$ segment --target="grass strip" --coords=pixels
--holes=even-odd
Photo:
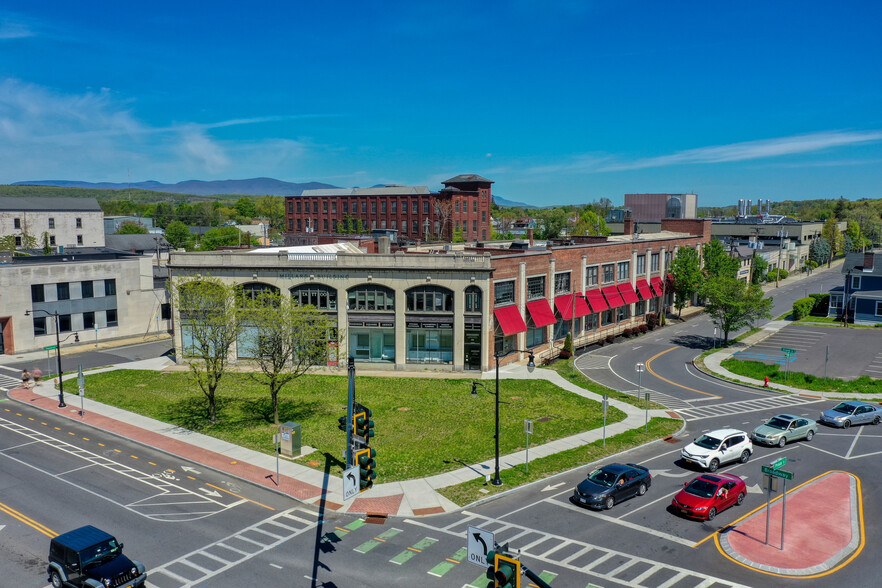
[[[862,376],[854,380],[844,380],[832,378],[825,378],[799,372],[791,372],[787,373],[777,364],[766,364],[762,362],[731,358],[721,362],[721,366],[733,373],[762,381],[767,376],[771,382],[814,391],[882,395],[882,380],[874,379],[867,376]]]
[[[624,392],[612,389],[597,383],[588,378],[577,369],[573,370],[574,357],[566,360],[558,360],[547,366],[543,366],[543,369],[549,369],[555,371],[562,377],[572,383],[585,389],[600,395],[607,394],[610,399],[618,400],[642,409],[645,409],[645,400],[634,395]],[[665,407],[654,402],[650,401],[649,409],[664,409]]]
[[[522,464],[501,471],[503,486],[494,486],[484,479],[477,479],[440,489],[440,493],[456,504],[462,506],[516,487],[580,467],[618,453],[673,434],[682,426],[682,421],[676,419],[660,418],[653,418],[649,421],[647,433],[643,428],[634,429],[606,439],[605,449],[602,440],[544,457],[530,460],[528,474],[526,465]]]

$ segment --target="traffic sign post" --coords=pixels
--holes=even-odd
[[[786,464],[786,457],[782,457],[771,464],[767,466],[761,466],[761,472],[765,475],[768,482],[767,487],[768,495],[766,513],[766,532],[765,543],[768,544],[769,540],[770,511],[771,495],[773,491],[773,484],[774,478],[778,478],[782,480],[782,510],[781,533],[781,545],[780,549],[784,550],[784,536],[786,516],[786,482],[793,479],[794,473],[779,469],[779,468]]]
[[[84,418],[84,406],[85,384],[84,376],[82,366],[80,363],[78,371],[78,379],[77,377],[80,399],[81,397],[81,407],[80,414],[81,418]]]
[[[604,393],[602,401],[603,421],[603,429],[602,433],[603,443],[603,447],[605,450],[605,444],[606,436],[605,432],[606,428],[606,424],[608,407],[608,395]]]
[[[788,348],[782,348],[780,350],[786,354],[785,375],[785,381],[789,381],[789,365],[792,357],[797,354],[796,350]]]
[[[487,553],[492,550],[495,543],[494,533],[477,527],[469,526],[467,532],[468,562],[484,567],[488,567]]]
[[[353,498],[359,494],[359,468],[357,465],[346,469],[343,473],[343,491],[344,501]]]
[[[533,431],[533,421],[529,419],[524,419],[524,431],[526,435],[526,456],[525,473],[528,474],[529,472],[529,443],[530,435]]]

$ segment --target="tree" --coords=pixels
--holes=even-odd
[[[235,306],[234,290],[215,278],[203,277],[196,279],[186,279],[175,281],[171,289],[173,303],[177,308],[181,318],[182,352],[188,361],[192,378],[208,400],[208,420],[213,423],[217,421],[216,404],[216,391],[225,373],[231,348],[240,331],[240,314]]]
[[[185,247],[191,240],[191,235],[188,226],[180,221],[174,221],[169,223],[165,230],[165,237],[166,239],[172,247],[177,248]]]
[[[762,318],[771,318],[772,298],[764,298],[762,288],[758,285],[745,283],[732,276],[710,276],[703,285],[702,292],[706,299],[704,312],[710,316],[714,324],[721,328],[724,344],[728,342],[729,333],[742,327],[750,325],[756,320]]]
[[[268,220],[272,228],[283,229],[285,215],[284,206],[284,197],[267,195],[258,198],[255,204],[256,213],[258,217]]]
[[[117,234],[149,234],[149,230],[141,224],[137,222],[129,221],[125,221],[121,223],[117,231]]]
[[[212,251],[222,247],[230,247],[242,245],[259,245],[258,241],[248,233],[244,233],[240,231],[235,227],[229,226],[223,226],[207,230],[200,241],[200,249],[204,251]]]
[[[451,220],[453,215],[454,209],[452,200],[448,199],[442,200],[438,198],[433,198],[433,203],[438,225],[436,232],[436,239],[441,240],[448,240],[452,237],[450,229],[452,224]]]
[[[673,288],[675,296],[674,306],[678,309],[678,318],[687,302],[690,301],[699,288],[703,277],[701,272],[699,255],[696,249],[684,246],[679,248],[677,255],[671,260],[670,272],[673,277]]]
[[[52,251],[49,234],[48,232],[43,232],[43,255],[49,255]]]
[[[753,268],[751,278],[751,284],[759,284],[765,281],[769,265],[768,261],[764,257],[754,254],[752,260]]]
[[[244,197],[237,200],[237,201],[234,207],[239,215],[244,218],[254,218],[257,214],[255,202],[250,198]]]
[[[812,241],[809,247],[809,259],[820,265],[827,262],[831,256],[831,251],[829,243],[822,237],[818,237]]]
[[[255,361],[260,369],[259,373],[249,374],[251,378],[269,389],[274,423],[279,426],[279,395],[285,386],[308,371],[311,366],[327,364],[329,336],[336,327],[336,320],[321,312],[311,305],[300,305],[288,298],[282,298],[277,292],[265,292],[252,299],[239,298],[240,302],[243,329],[254,334],[251,344],[255,354]]]
[[[609,235],[610,233],[605,221],[590,205],[581,214],[575,225],[573,232],[574,235]]]
[[[737,259],[731,257],[725,249],[721,241],[714,238],[703,248],[704,266],[705,273],[709,277],[728,276],[735,277],[739,268],[739,263]]]
[[[161,228],[166,228],[170,222],[174,221],[174,209],[171,203],[167,202],[158,202],[155,206],[151,214],[155,224]]]
[[[865,239],[862,234],[860,226],[856,221],[850,220],[847,223],[847,228],[845,233],[844,246],[844,251],[847,253],[858,252],[862,250],[865,244]]]
[[[37,247],[37,239],[29,234],[23,232],[18,235],[13,233],[0,238],[0,250],[9,251],[14,251],[18,249],[33,249]],[[16,246],[16,237],[20,238],[21,245]]]
[[[465,242],[465,238],[463,236],[463,232],[461,228],[458,228],[454,230],[453,238],[452,242],[455,243],[463,243]]]
[[[565,210],[561,208],[549,208],[539,210],[534,216],[538,222],[537,224],[541,227],[541,239],[553,239],[559,237],[563,228],[567,226],[568,220],[568,216]]]
[[[821,235],[830,245],[831,251],[831,258],[842,253],[844,248],[844,237],[838,228],[838,222],[833,218],[828,218],[825,222],[822,228]]]

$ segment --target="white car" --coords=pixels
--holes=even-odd
[[[696,465],[711,472],[716,471],[721,464],[738,461],[745,464],[749,459],[753,451],[753,446],[749,436],[746,432],[734,429],[721,429],[708,432],[685,447],[681,452],[681,458],[688,463]]]

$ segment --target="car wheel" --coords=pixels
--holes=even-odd
[[[807,433],[805,438],[807,442],[809,442],[813,439],[814,433],[814,431],[810,430]]]
[[[744,450],[741,455],[740,460],[741,463],[747,463],[750,457],[750,452],[746,450]]]
[[[786,444],[786,439],[783,435],[779,440],[778,445],[778,447],[782,447],[783,448]]]
[[[719,465],[719,460],[717,459],[713,459],[710,463],[708,467],[708,471],[710,472],[714,472],[718,469]]]
[[[638,488],[638,492],[637,492],[639,496],[643,496],[646,492],[647,491],[647,487],[645,483],[641,483],[639,487]]]
[[[711,507],[708,512],[707,519],[709,521],[713,520],[715,517],[717,513],[717,511],[715,507]]]
[[[851,424],[850,420],[845,420],[843,423],[843,427],[844,429],[848,429],[851,425]]]
[[[872,422],[873,425],[877,425],[882,421],[882,417],[876,415]]]
[[[738,496],[737,497],[737,504],[740,505],[743,503],[745,496],[744,492],[739,492]]]
[[[53,588],[63,588],[63,583],[57,571],[53,570],[50,575],[50,582]]]
[[[615,501],[614,497],[610,496],[609,495],[606,499],[605,504],[606,509],[610,509],[614,506],[615,502]]]

